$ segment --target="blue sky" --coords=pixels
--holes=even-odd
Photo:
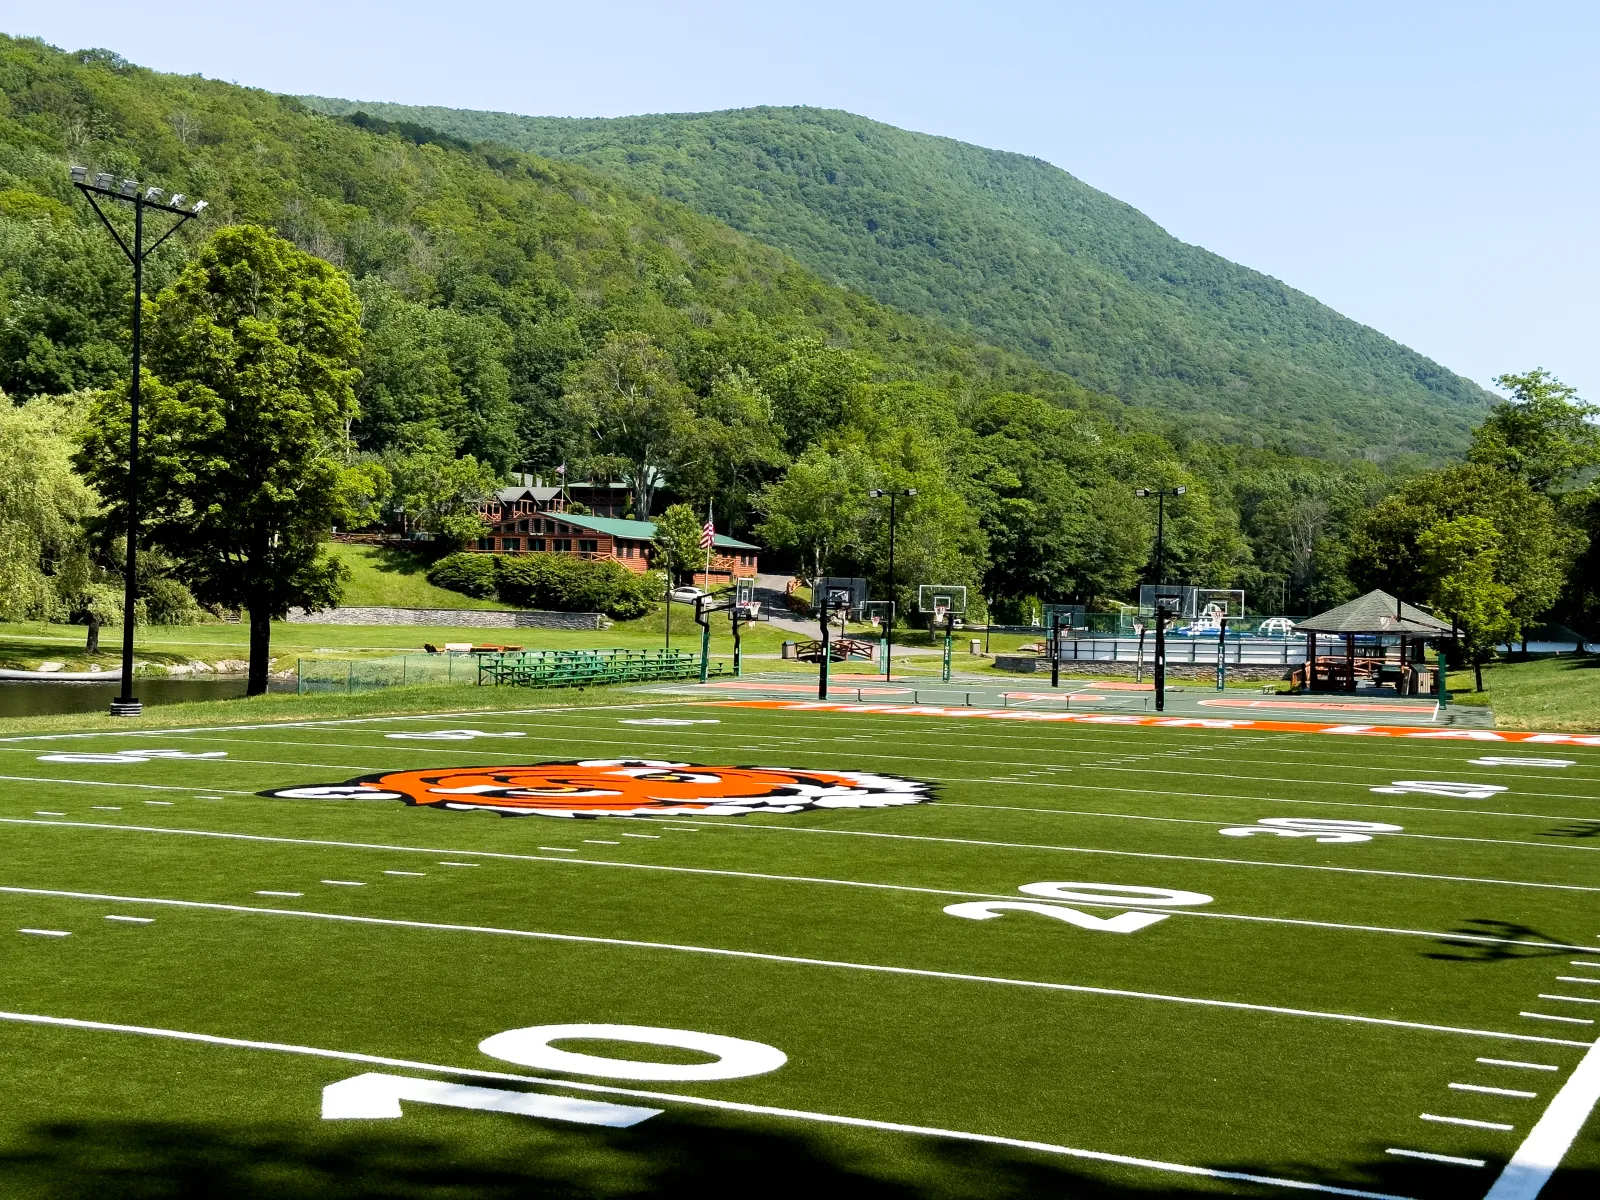
[[[91,0],[56,5],[0,0],[0,29],[72,49],[103,45],[145,65],[276,90],[547,115],[614,115],[792,103],[842,108],[903,127],[1039,156],[1143,210],[1175,235],[1280,278],[1479,381],[1542,364],[1600,401],[1600,108],[1593,71],[1600,44],[1600,3],[1202,2],[913,4],[811,0],[804,4],[638,2],[421,4],[406,0],[277,0],[272,4],[201,3],[167,9]]]

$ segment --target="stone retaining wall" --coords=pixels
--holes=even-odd
[[[438,626],[493,629],[534,628],[577,630],[602,630],[612,623],[600,613],[573,613],[527,610],[466,610],[375,607],[341,607],[309,613],[302,609],[290,609],[287,618],[288,623],[335,625],[371,625]]]

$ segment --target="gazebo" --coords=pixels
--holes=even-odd
[[[1306,635],[1306,661],[1301,681],[1307,690],[1356,690],[1358,677],[1363,675],[1377,683],[1393,683],[1401,694],[1417,694],[1425,644],[1454,636],[1453,626],[1381,590],[1374,590],[1344,605],[1296,623],[1296,630]],[[1318,634],[1344,639],[1343,657],[1317,655]],[[1390,643],[1398,640],[1398,659],[1387,658]],[[1358,637],[1364,643],[1358,656]]]

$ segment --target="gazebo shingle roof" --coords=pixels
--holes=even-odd
[[[1344,605],[1296,623],[1296,632],[1339,634],[1377,634],[1435,636],[1449,636],[1452,632],[1452,626],[1432,615],[1404,602],[1381,590],[1374,590]]]

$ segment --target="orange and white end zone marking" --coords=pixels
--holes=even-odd
[[[1270,721],[1215,717],[1171,717],[1155,715],[1110,714],[1080,714],[1032,709],[1003,709],[891,704],[751,699],[712,701],[715,706],[782,710],[987,719],[1032,722],[1055,722],[1103,725],[1242,730],[1406,738],[1411,739],[1600,747],[1600,734],[1571,734],[1471,729],[1439,729],[1399,726]]]

